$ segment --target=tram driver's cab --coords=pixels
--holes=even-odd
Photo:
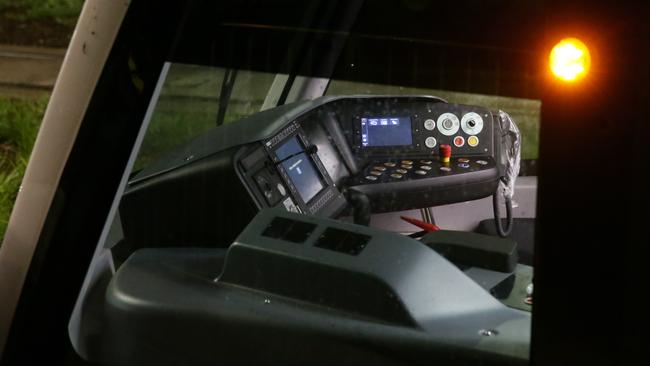
[[[523,135],[515,122],[529,100],[458,92],[444,92],[445,85],[453,90],[457,59],[444,60],[440,73],[452,84],[432,84],[433,73],[425,72],[414,82],[412,63],[457,53],[457,45],[442,45],[415,38],[369,37],[353,18],[361,9],[350,2],[341,18],[329,13],[329,23],[290,28],[277,25],[296,20],[283,12],[269,16],[269,27],[229,20],[227,9],[212,34],[197,26],[205,13],[194,7],[179,32],[172,51],[160,69],[138,137],[68,325],[73,349],[85,360],[105,365],[322,364],[528,364],[530,349],[532,289],[532,251],[536,187],[534,179],[519,179]],[[386,64],[364,56],[388,41],[401,56]],[[469,60],[476,52],[499,58],[489,49],[462,46]],[[305,55],[272,51],[284,43]],[[214,52],[216,45],[233,47],[226,52]],[[417,12],[406,7],[404,20]],[[360,27],[351,33],[331,31]],[[427,87],[402,87],[410,82]],[[539,119],[539,102],[532,107]],[[536,133],[536,126],[520,130]],[[517,110],[512,119],[507,107]]]
[[[393,364],[396,358],[409,362],[423,357],[450,360],[460,357],[469,361],[488,355],[498,363],[527,363],[529,349],[532,268],[518,260],[518,242],[507,236],[513,225],[511,198],[506,196],[507,217],[504,225],[498,214],[504,185],[513,183],[519,170],[520,138],[517,126],[507,113],[479,106],[452,104],[434,96],[350,96],[322,97],[276,107],[209,130],[130,176],[119,206],[119,232],[109,249],[118,268],[107,288],[98,321],[102,326],[102,337],[88,342],[82,313],[94,302],[82,294],[70,329],[77,327],[81,352],[90,359],[110,364],[167,363],[190,353],[198,365],[224,358],[244,363],[265,361],[259,358],[289,342],[298,342],[311,352],[307,355],[296,355],[293,350],[281,351],[280,359],[292,360],[324,355],[352,338],[358,346],[346,346],[344,359],[361,361],[371,353],[377,364]],[[431,207],[494,197],[496,236],[436,227]],[[395,233],[370,222],[380,214],[413,226],[410,232]],[[402,216],[421,209],[422,219]],[[367,350],[389,348],[390,355]]]

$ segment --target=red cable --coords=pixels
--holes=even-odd
[[[425,231],[429,232],[441,230],[437,225],[428,223],[425,222],[420,220],[408,217],[402,216],[400,216],[401,219],[418,227]]]

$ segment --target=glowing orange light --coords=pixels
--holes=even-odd
[[[591,63],[591,57],[588,49],[584,43],[575,38],[566,38],[559,42],[552,50],[549,56],[551,72],[557,77],[565,81],[570,82],[576,81],[585,77],[589,70]]]

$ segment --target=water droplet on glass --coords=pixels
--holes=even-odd
[[[498,335],[498,331],[493,329],[481,329],[479,332],[480,335],[488,337],[494,336]]]

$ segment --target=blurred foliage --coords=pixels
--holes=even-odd
[[[0,0],[0,11],[4,12],[11,18],[18,20],[49,20],[66,25],[72,25],[76,20],[81,10],[84,0]]]
[[[49,97],[45,97],[35,100],[23,100],[11,98],[0,97],[0,238],[3,238],[14,203],[26,168],[47,103]]]
[[[185,143],[216,126],[221,87],[225,70],[221,68],[181,64],[172,64],[167,75],[137,158],[133,171],[139,171],[163,156],[172,149]],[[234,122],[259,111],[275,76],[268,73],[239,70],[236,77],[224,118],[223,124]]]

